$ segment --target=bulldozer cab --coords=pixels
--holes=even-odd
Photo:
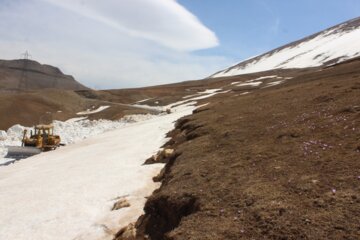
[[[35,131],[34,135],[39,136],[52,136],[53,134],[54,127],[51,125],[36,125],[34,131],[35,129]]]

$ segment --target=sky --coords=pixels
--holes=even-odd
[[[147,86],[204,78],[228,66],[343,22],[359,16],[360,10],[360,0],[222,0],[101,0],[0,0],[0,59],[19,59],[24,51],[29,51],[33,60],[59,67],[64,73],[72,75],[80,82],[95,89],[124,88]]]

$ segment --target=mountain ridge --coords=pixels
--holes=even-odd
[[[339,24],[293,42],[284,45],[259,55],[238,63],[225,69],[218,71],[209,77],[212,78],[233,76],[250,73],[260,72],[273,69],[278,69],[301,68],[323,66],[334,64],[360,56],[360,41],[356,44],[356,39],[360,39],[360,17],[358,17]],[[340,49],[337,53],[334,49]]]
[[[49,65],[45,64],[41,64],[37,61],[25,59],[17,59],[15,60],[0,60],[0,89],[5,90],[36,90],[48,88],[54,88],[66,90],[84,90],[89,88],[75,80],[73,76],[64,74],[59,68]]]

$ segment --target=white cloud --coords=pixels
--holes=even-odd
[[[212,32],[205,27],[190,13],[173,0],[134,0],[130,1],[124,0],[119,1],[103,0],[98,3],[89,0],[57,1],[65,4],[61,7],[53,0],[1,0],[0,9],[0,59],[10,59],[19,58],[21,53],[28,49],[34,60],[60,67],[65,73],[73,75],[78,80],[91,87],[102,88],[112,88],[146,86],[200,78],[207,76],[225,67],[231,62],[222,56],[201,56],[189,50],[205,48],[216,44],[216,37],[211,38]],[[140,2],[146,3],[147,9],[140,7]],[[124,3],[121,10],[117,11],[120,3]],[[124,15],[120,17],[115,16],[119,11]],[[92,17],[84,16],[90,13],[94,13]],[[86,3],[83,7],[80,2]],[[168,12],[162,15],[161,11]],[[151,2],[155,5],[151,8]]]
[[[42,0],[72,11],[100,22],[116,29],[131,36],[139,37],[157,42],[165,46],[178,50],[192,50],[203,49],[218,46],[218,41],[216,35],[206,27],[192,14],[174,0],[108,0],[104,1],[92,0]]]

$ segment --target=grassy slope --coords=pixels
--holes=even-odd
[[[201,111],[178,122],[177,129],[170,134],[173,138],[167,146],[176,148],[177,155],[169,159],[162,178],[162,187],[149,198],[145,207],[146,214],[138,220],[137,227],[140,232],[150,235],[151,239],[313,239],[357,239],[360,234],[359,224],[360,220],[360,171],[360,61],[356,60],[339,66],[301,75],[282,85],[270,88],[254,90],[248,95],[239,95],[240,90],[216,96],[203,102],[212,102]]]

